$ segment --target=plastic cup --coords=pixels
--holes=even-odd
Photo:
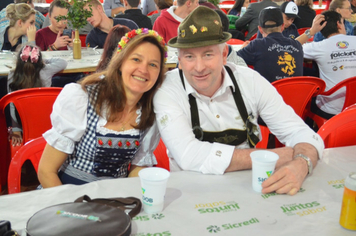
[[[157,167],[150,167],[152,168],[147,168],[140,170],[138,174],[141,181],[142,199],[144,211],[148,214],[151,214],[161,212],[163,209],[164,203],[164,199],[166,188],[167,181],[171,173],[165,169]]]
[[[257,192],[261,192],[262,188],[262,183],[269,177],[273,174],[277,160],[279,159],[279,156],[275,153],[270,151],[262,150],[258,150],[260,151],[255,151],[251,152],[250,156],[252,161],[252,185],[253,189]]]
[[[246,10],[246,7],[241,7],[240,16],[241,17],[245,14]]]

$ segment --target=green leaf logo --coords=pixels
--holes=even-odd
[[[220,229],[219,227],[214,225],[209,225],[211,226],[207,227],[207,230],[211,233],[217,233],[221,230]]]
[[[145,192],[145,189],[143,187],[142,189],[142,194],[146,193]]]
[[[266,171],[267,176],[270,177],[271,176],[273,171]]]

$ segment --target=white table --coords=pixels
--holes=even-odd
[[[303,184],[301,192],[294,196],[271,194],[262,195],[253,191],[251,185],[251,170],[230,173],[223,175],[205,175],[194,172],[173,172],[168,182],[165,205],[163,212],[158,214],[148,215],[142,211],[139,215],[133,218],[132,235],[179,235],[295,235],[312,236],[319,235],[342,236],[355,235],[354,231],[346,230],[339,225],[339,220],[344,180],[348,173],[356,170],[355,146],[342,148],[328,149],[324,151],[324,157],[315,169],[313,175],[307,178]],[[10,220],[14,229],[24,229],[30,216],[39,210],[52,205],[67,202],[71,202],[80,196],[86,194],[93,198],[125,197],[130,196],[141,197],[139,178],[120,179],[99,181],[80,186],[67,185],[54,188],[3,196],[0,197],[0,219]],[[296,210],[284,212],[284,209],[292,209]],[[218,233],[209,233],[209,229]]]

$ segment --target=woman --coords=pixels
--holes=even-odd
[[[124,35],[130,31],[131,30],[127,27],[122,25],[116,25],[110,30],[105,42],[103,50],[103,55],[102,53],[101,59],[97,67],[97,72],[105,70],[109,63],[112,57],[114,52],[117,48],[118,43]]]
[[[65,86],[55,102],[51,116],[53,127],[43,135],[47,142],[39,166],[38,177],[41,184],[44,188],[65,184],[82,184],[102,179],[135,176],[142,166],[151,166],[156,164],[153,152],[159,141],[159,134],[156,126],[152,103],[153,96],[156,91],[163,81],[165,70],[166,47],[163,38],[154,31],[146,29],[139,29],[128,32],[121,40],[118,47],[118,53],[113,57],[105,71],[88,76],[79,84],[70,84]]]
[[[35,36],[36,32],[35,21],[35,10],[31,8],[28,4],[22,3],[20,4],[9,4],[6,8],[6,16],[9,20],[9,22],[1,26],[0,31],[0,50],[6,50],[15,51],[17,46],[24,43],[29,42],[35,44]]]
[[[334,0],[330,3],[329,10],[338,12],[341,15],[344,22],[346,33],[348,35],[354,35],[354,32],[352,24],[348,21],[346,20],[349,19],[352,17],[351,3],[347,0]],[[316,42],[324,40],[326,38],[320,33],[322,32],[319,32],[314,35],[314,41]]]
[[[232,15],[239,16],[241,15],[241,11],[242,7],[245,7],[246,10],[250,3],[250,0],[236,0],[235,3],[231,9],[229,10],[228,15]]]
[[[150,19],[151,19],[152,26],[153,26],[156,19],[160,16],[161,12],[161,10],[170,8],[173,4],[173,0],[154,0],[158,13],[154,13],[156,14],[151,15]]]
[[[313,1],[311,0],[296,0],[295,2],[298,7],[298,14],[299,18],[297,17],[295,18],[293,23],[297,26],[298,29],[301,28],[309,27],[309,29],[312,25],[313,20],[316,15],[316,13],[313,9]]]

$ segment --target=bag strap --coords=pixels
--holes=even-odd
[[[124,211],[126,210],[130,210],[131,211],[127,214],[132,218],[141,212],[142,205],[141,201],[137,198],[133,197],[119,198],[103,198],[91,199],[89,196],[85,195],[81,197],[80,197],[73,202],[82,202],[86,201],[87,202],[91,202],[110,206],[119,208]]]

